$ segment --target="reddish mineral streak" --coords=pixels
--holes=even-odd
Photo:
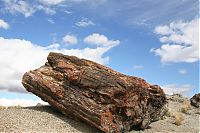
[[[48,62],[43,66],[35,70],[25,73],[23,77],[22,83],[27,90],[28,91],[33,93],[56,108],[65,115],[74,119],[84,121],[96,127],[105,132],[109,132],[120,133],[128,131],[134,126],[139,128],[144,129],[153,121],[158,120],[162,115],[162,109],[166,102],[166,98],[162,89],[156,85],[151,85],[144,80],[140,78],[124,75],[109,68],[88,60],[82,59],[75,57],[51,52],[48,56]]]

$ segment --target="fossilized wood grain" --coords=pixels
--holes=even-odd
[[[48,57],[48,62],[43,66],[37,69],[24,74],[22,82],[27,91],[31,92],[40,97],[56,108],[61,112],[71,118],[84,121],[96,127],[105,132],[123,132],[128,131],[135,125],[143,129],[147,127],[151,122],[155,120],[161,115],[160,113],[166,101],[165,95],[162,89],[158,86],[152,86],[144,80],[140,78],[124,75],[109,68],[88,60],[77,58],[73,56],[68,56],[56,53],[50,53]]]

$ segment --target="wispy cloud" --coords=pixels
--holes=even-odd
[[[22,13],[27,17],[38,11],[43,11],[49,15],[56,14],[57,10],[65,12],[70,9],[68,8],[73,6],[73,12],[80,11],[86,11],[92,16],[99,18],[99,17],[104,18],[108,18],[118,20],[120,20],[120,23],[127,24],[132,26],[137,24],[144,26],[144,25],[153,26],[160,24],[165,24],[171,21],[179,19],[190,20],[196,16],[198,16],[199,10],[199,0],[189,0],[185,1],[181,0],[166,1],[156,0],[152,1],[140,0],[141,1],[135,0],[125,0],[127,1],[119,0],[120,1],[112,0],[38,0],[34,1],[14,0],[3,0],[5,1],[0,1],[0,3],[4,3],[5,7],[3,6],[1,7],[12,13]],[[66,13],[71,13],[70,11]]]
[[[10,26],[7,22],[2,19],[0,19],[0,28],[2,28],[7,30]]]
[[[144,26],[148,26],[151,28],[159,24],[165,24],[179,19],[186,20],[190,20],[197,16],[198,16],[199,8],[199,4],[198,0],[189,0],[185,1],[181,0],[166,1],[158,0],[149,1],[145,0],[125,0],[127,1],[120,0],[118,1],[114,0],[110,0],[105,2],[101,5],[91,9],[91,14],[93,14],[102,17],[109,18],[115,20],[120,20],[120,23],[126,24],[130,26],[138,26],[138,24]],[[86,7],[89,8],[90,10],[90,7]]]
[[[65,10],[63,11],[67,14],[72,14],[72,12],[67,10]]]
[[[54,20],[50,18],[47,20],[47,21],[52,24],[55,24]]]
[[[141,65],[134,65],[133,68],[135,70],[139,69],[143,69],[145,67]]]
[[[13,14],[17,13],[21,13],[26,17],[28,17],[32,15],[35,11],[35,10],[28,2],[21,0],[15,1],[17,0],[6,0],[5,2],[4,0],[4,5],[5,5],[4,9],[9,12]]]
[[[173,22],[168,25],[157,26],[155,29],[155,33],[160,35],[160,41],[164,44],[160,47],[162,48],[155,49],[151,49],[151,52],[154,52],[156,56],[160,56],[161,60],[163,63],[168,62],[176,63],[181,62],[191,63],[195,62],[199,60],[199,34],[199,18],[196,18],[191,21],[188,22],[178,21]]]
[[[183,75],[187,74],[187,70],[185,69],[179,69],[179,71],[178,72]]]
[[[41,5],[35,5],[34,7],[35,11],[43,11],[48,15],[52,15],[56,14],[56,9],[52,7]]]
[[[64,41],[62,42],[66,43],[64,44],[68,46],[69,45],[74,45],[78,43],[78,38],[77,40],[76,36],[72,35],[65,35],[62,40]]]
[[[43,1],[43,4],[40,3],[36,1],[31,1],[33,2],[29,1],[19,0],[7,0],[5,1],[1,1],[5,4],[4,5],[2,9],[3,10],[12,14],[18,14],[18,13],[22,14],[26,17],[28,17],[32,16],[35,12],[39,11],[43,11],[47,14],[49,15],[53,15],[57,12],[56,11],[55,7],[50,7],[52,6],[46,5],[44,4],[45,0],[40,1],[41,2]],[[50,1],[52,2],[52,5],[54,2],[56,7],[56,0],[54,1],[50,0],[49,2],[49,0],[45,1],[50,4],[51,4]]]
[[[170,95],[178,93],[180,94],[187,95],[187,93],[188,93],[194,89],[195,87],[193,85],[187,84],[183,85],[171,84],[167,84],[169,85],[165,85],[161,86],[164,90],[165,93]]]
[[[96,25],[92,22],[94,21],[92,21],[87,18],[82,18],[80,21],[75,23],[75,25],[81,27],[93,26]]]
[[[52,15],[56,14],[57,10],[62,11],[68,14],[69,14],[73,13],[69,11],[68,10],[69,5],[77,6],[77,4],[82,3],[86,4],[84,5],[90,5],[88,6],[92,7],[92,5],[96,5],[102,1],[107,1],[105,0],[40,0],[32,1],[26,0],[28,1],[22,0],[3,0],[5,1],[0,1],[0,4],[2,4],[1,9],[2,10],[5,12],[13,14],[18,14],[18,13],[22,14],[26,17],[30,17],[31,16],[36,12],[40,11],[44,11],[47,15]]]
[[[66,0],[39,0],[39,2],[45,5],[51,6],[52,5],[57,5],[62,3]]]

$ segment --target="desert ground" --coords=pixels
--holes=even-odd
[[[0,132],[28,132],[37,133],[41,132],[54,133],[101,133],[101,131],[89,125],[82,122],[78,122],[68,118],[64,116],[52,107],[50,106],[45,106],[39,105],[41,106],[27,107],[18,107],[0,108]],[[147,129],[143,130],[133,130],[129,133],[152,133],[156,132],[165,133],[200,133],[200,109],[194,107],[190,105],[187,98],[180,95],[173,95],[171,96],[167,95],[168,103],[166,107],[166,112],[162,119],[158,121],[151,123]]]

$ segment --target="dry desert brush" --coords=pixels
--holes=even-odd
[[[178,126],[180,126],[181,125],[183,120],[184,120],[184,118],[182,114],[178,112],[177,111],[174,115],[175,120],[174,124]]]
[[[181,112],[187,114],[189,109],[191,109],[191,105],[189,101],[187,100],[186,99],[183,103],[181,110]]]

